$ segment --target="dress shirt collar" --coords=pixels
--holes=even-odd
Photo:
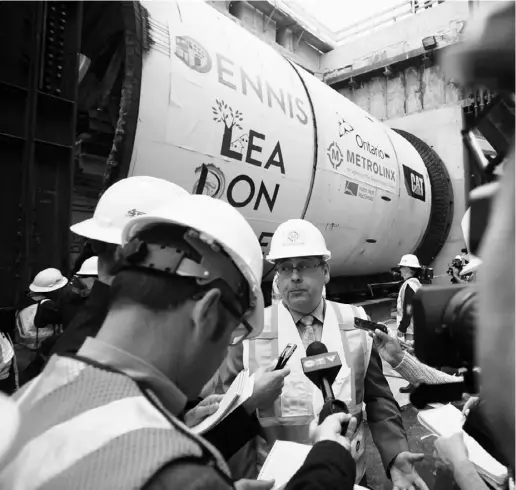
[[[291,314],[295,324],[297,325],[304,316],[311,315],[322,325],[324,324],[325,310],[325,301],[322,297],[321,300],[317,307],[310,313],[306,314],[303,314],[291,309],[284,303],[285,307],[288,309]]]

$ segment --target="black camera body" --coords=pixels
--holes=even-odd
[[[418,278],[422,284],[431,284],[434,277],[434,273],[433,268],[432,268],[425,266],[421,266],[421,267],[418,274]]]
[[[419,289],[414,296],[412,305],[414,318],[415,356],[426,364],[438,368],[446,367],[459,368],[471,368],[475,367],[474,350],[474,337],[476,314],[476,289],[470,285],[454,285],[441,287],[424,287]]]

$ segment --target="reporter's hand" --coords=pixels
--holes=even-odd
[[[462,431],[447,437],[440,437],[435,441],[435,445],[438,455],[442,462],[453,469],[454,468],[465,461],[469,461],[468,452],[464,440],[464,433]]]
[[[223,397],[223,395],[214,394],[207,397],[203,400],[197,405],[186,413],[184,419],[185,424],[189,427],[194,427],[201,423],[204,419],[213,414],[218,410],[219,404]]]
[[[398,340],[381,331],[381,330],[376,329],[373,336],[374,342],[382,358],[392,366],[390,367],[395,367],[399,365],[403,359],[404,353]]]
[[[236,481],[234,485],[236,490],[269,490],[273,488],[274,484],[274,480],[270,481],[260,480],[254,480],[242,479],[237,481]]]
[[[351,442],[357,428],[357,420],[349,414],[341,413],[337,413],[328,416],[321,425],[318,425],[318,420],[314,419],[310,426],[310,435],[313,442],[315,444],[320,441],[329,440],[337,442],[350,452]],[[341,435],[342,427],[344,422],[348,422],[348,427],[344,436]]]
[[[254,375],[254,386],[252,396],[244,403],[244,407],[249,413],[253,413],[257,409],[266,408],[272,406],[275,401],[281,394],[284,384],[284,380],[290,373],[290,369],[287,367],[283,369],[274,371],[276,361],[266,368],[260,368]]]
[[[470,397],[464,406],[462,412],[464,419],[465,417],[466,419],[469,414],[471,409],[472,409],[479,404],[481,398],[477,397]]]

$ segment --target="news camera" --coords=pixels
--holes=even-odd
[[[411,400],[414,406],[421,408],[429,402],[447,402],[461,400],[464,393],[477,393],[479,384],[478,373],[474,347],[475,343],[477,312],[477,292],[474,284],[460,285],[421,287],[417,292],[412,301],[415,342],[415,355],[424,363],[439,369],[450,368],[462,369],[465,373],[463,382],[439,385],[422,385],[415,389],[411,396]],[[509,151],[514,132],[514,99],[498,97],[480,113],[479,118],[462,131],[463,142],[482,176],[482,184],[470,193],[470,202],[469,223],[463,228],[468,249],[471,255],[477,255],[489,219],[492,199],[498,189],[496,170]],[[498,153],[488,163],[475,137],[479,130]]]

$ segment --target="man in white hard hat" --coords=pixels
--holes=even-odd
[[[310,221],[294,219],[281,224],[273,235],[267,260],[274,264],[278,272],[278,288],[283,301],[266,309],[264,330],[257,338],[244,343],[244,363],[252,372],[276,358],[288,343],[297,344],[298,348],[288,362],[292,373],[286,378],[282,395],[276,403],[258,412],[265,438],[257,441],[257,463],[259,467],[276,439],[306,443],[308,438],[308,426],[318,414],[323,404],[322,394],[303,373],[300,360],[305,357],[307,348],[314,340],[324,343],[329,351],[337,352],[342,362],[342,367],[333,385],[334,396],[346,403],[350,413],[358,418],[359,426],[350,448],[357,464],[357,484],[365,475],[365,443],[362,422],[363,404],[366,406],[368,423],[388,476],[392,478],[396,489],[427,488],[414,468],[414,462],[421,460],[424,456],[410,453],[400,411],[383,374],[380,356],[366,333],[354,328],[354,317],[368,318],[363,308],[331,302],[322,297],[323,288],[330,280],[329,260],[331,256],[321,232]]]
[[[67,297],[65,292],[68,288],[68,280],[57,268],[47,268],[37,274],[29,287],[29,293],[22,301],[16,316],[16,343],[24,346],[32,351],[31,361],[20,374],[19,379],[21,385],[38,375],[45,363],[46,355],[66,324],[64,310]]]
[[[75,354],[88,336],[95,336],[104,319],[107,309],[111,283],[113,279],[112,268],[115,261],[115,254],[117,249],[122,242],[122,232],[125,225],[134,218],[148,213],[157,207],[178,197],[188,195],[187,191],[175,184],[162,179],[146,176],[137,176],[120,180],[107,189],[98,202],[93,217],[72,226],[70,231],[90,240],[94,251],[97,255],[97,278],[92,287],[87,301],[53,348],[50,354]]]
[[[146,215],[161,204],[174,205],[175,201],[190,194],[179,186],[166,180],[145,176],[126,178],[116,183],[105,192],[97,205],[93,218],[70,227],[72,231],[91,240],[94,249],[98,254],[98,279],[94,284],[87,300],[69,327],[58,340],[50,353],[61,355],[77,353],[87,337],[96,336],[106,316],[109,304],[110,286],[114,277],[112,273],[116,250],[122,242],[123,227],[136,218]],[[234,411],[229,419],[205,436],[228,457],[258,432],[259,426],[254,413],[256,406],[278,396],[286,374],[282,371],[273,373],[265,372],[257,374],[253,394],[244,406]],[[188,412],[187,422],[191,427],[216,411],[221,397],[213,395],[213,391],[209,385],[200,399],[190,400],[186,408]],[[238,425],[241,430],[228,437],[229,425]]]
[[[57,326],[61,326],[62,322],[62,318],[60,310],[60,293],[68,283],[68,279],[62,275],[58,269],[52,268],[48,268],[38,273],[30,285],[28,297],[18,312],[16,321],[17,325],[17,330],[18,342],[23,344],[32,349],[37,349],[41,344],[41,342],[53,334]]]
[[[70,282],[75,294],[84,299],[88,297],[94,284],[98,279],[98,258],[96,255],[85,260],[75,275]]]
[[[418,258],[412,254],[405,254],[401,259],[398,265],[399,270],[403,280],[397,299],[397,320],[398,336],[405,340],[413,340],[414,329],[413,326],[412,303],[413,296],[422,285],[417,276],[421,268]]]
[[[111,300],[107,316],[96,338],[88,338],[75,357],[54,356],[41,375],[15,397],[23,417],[19,437],[4,460],[0,475],[0,488],[64,489],[68,488],[157,490],[162,488],[226,490],[234,487],[227,467],[217,450],[200,437],[193,434],[181,421],[180,416],[187,399],[195,397],[221,363],[229,346],[259,335],[263,327],[263,298],[260,285],[262,274],[262,252],[255,234],[243,216],[226,202],[195,194],[179,199],[177,204],[164,206],[145,216],[139,216],[125,226],[116,275],[111,288]],[[350,443],[340,436],[342,422],[356,423],[350,415],[336,414],[315,430],[317,443],[312,453],[324,447],[325,454],[333,454],[333,465],[341,468],[337,483],[329,487],[351,489],[352,484],[344,485],[353,469],[347,449]],[[271,488],[271,484],[249,487],[249,482],[237,482],[237,488]]]

